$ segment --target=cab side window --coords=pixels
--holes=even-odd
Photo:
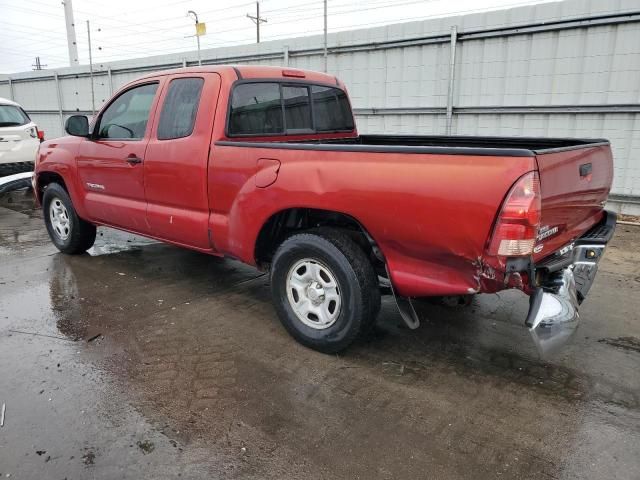
[[[193,131],[204,81],[202,78],[181,78],[170,81],[168,92],[165,98],[158,126],[157,137],[160,140],[174,139],[190,136]]]
[[[101,117],[99,127],[99,138],[107,139],[134,140],[142,139],[145,133],[151,107],[158,87],[158,83],[153,83],[132,88],[124,92],[111,103],[104,112]]]

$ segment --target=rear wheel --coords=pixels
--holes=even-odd
[[[94,245],[96,234],[96,226],[81,219],[77,214],[66,190],[60,184],[52,183],[47,186],[43,196],[43,213],[46,227],[52,242],[61,252],[69,254],[78,254],[83,253]]]
[[[279,318],[289,333],[301,343],[313,349],[327,353],[338,352],[348,347],[360,334],[370,330],[380,307],[380,294],[376,275],[370,262],[360,247],[343,233],[326,228],[290,236],[278,249],[273,259],[271,273],[272,296]]]

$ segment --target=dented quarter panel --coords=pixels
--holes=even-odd
[[[349,215],[361,223],[377,243],[385,256],[394,286],[401,295],[412,296],[467,294],[480,290],[478,259],[484,255],[485,245],[498,209],[507,191],[520,176],[535,167],[533,157],[505,157],[427,154],[328,152],[309,150],[277,150],[281,164],[277,181],[266,189],[255,188],[254,178],[257,159],[273,156],[274,149],[248,148],[215,145],[209,170],[211,190],[212,228],[217,249],[254,265],[254,245],[261,227],[274,214],[287,208],[304,207],[336,211]]]

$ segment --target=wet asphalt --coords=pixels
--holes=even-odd
[[[267,276],[234,261],[223,260],[102,228],[95,246],[86,256],[62,256],[51,244],[29,193],[17,192],[0,196],[0,405],[6,403],[5,425],[0,430],[0,478],[29,479],[215,479],[489,479],[640,479],[640,227],[619,226],[590,294],[581,311],[582,323],[570,346],[554,357],[541,362],[522,324],[528,299],[517,291],[478,297],[468,306],[421,301],[417,306],[423,324],[416,332],[404,329],[391,301],[385,300],[377,334],[340,355],[328,356],[303,348],[289,337],[279,323],[271,306]]]

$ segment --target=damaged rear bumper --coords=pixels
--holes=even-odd
[[[578,308],[586,296],[595,278],[599,262],[603,255],[607,244],[613,235],[616,222],[616,213],[606,211],[603,220],[588,232],[573,243],[564,254],[554,256],[537,265],[536,270],[544,280],[535,290],[530,299],[530,309],[525,323],[529,330],[540,355],[545,356],[555,352],[565,345],[577,329],[579,318]]]

